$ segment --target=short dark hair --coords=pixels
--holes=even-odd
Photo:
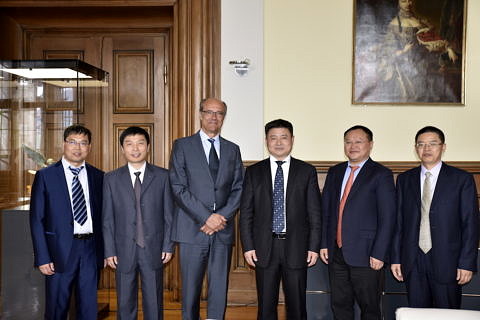
[[[120,144],[123,148],[123,143],[126,137],[128,136],[139,135],[143,135],[145,138],[148,146],[150,143],[150,137],[147,131],[144,129],[140,127],[136,126],[132,126],[127,128],[121,133],[119,140],[120,138]]]
[[[67,138],[71,135],[73,134],[86,135],[88,140],[89,145],[91,142],[91,131],[87,128],[81,125],[76,124],[68,127],[64,130],[64,140],[66,143]]]
[[[205,103],[210,99],[214,99],[220,101],[224,108],[225,115],[227,112],[227,104],[223,101],[219,99],[215,98],[204,98],[206,99],[202,99],[200,103],[199,110],[200,112],[204,110]]]
[[[428,133],[436,133],[439,137],[443,145],[445,142],[445,136],[442,130],[436,127],[432,126],[427,126],[425,127],[424,127],[417,132],[415,136],[415,143],[417,142],[418,138],[421,134]]]
[[[344,132],[344,139],[348,133],[355,130],[361,130],[367,135],[367,139],[370,141],[374,140],[373,139],[373,132],[368,128],[364,126],[360,125],[356,125],[348,129]]]
[[[268,122],[265,126],[265,135],[268,136],[268,133],[271,129],[276,128],[285,128],[289,130],[292,136],[293,136],[293,126],[289,121],[282,119],[278,119]]]

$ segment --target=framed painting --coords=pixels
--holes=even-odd
[[[408,104],[412,105],[431,104],[464,105],[465,46],[466,18],[466,0],[354,0],[354,25],[352,104]]]

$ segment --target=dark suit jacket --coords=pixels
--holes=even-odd
[[[344,208],[342,223],[342,250],[346,263],[352,266],[365,267],[370,267],[369,259],[370,256],[385,262],[388,261],[388,256],[395,223],[395,187],[391,170],[372,160],[368,159],[355,179]],[[322,248],[329,248],[329,257],[333,258],[333,254],[336,241],[337,225],[342,183],[348,163],[343,162],[329,169],[323,192],[323,211]]]
[[[57,272],[63,272],[72,246],[74,229],[72,207],[62,161],[58,162],[37,172],[32,186],[30,210],[30,223],[35,259],[34,264],[38,266],[53,262]],[[101,222],[102,216],[102,194],[103,172],[86,163],[86,170],[88,179],[89,197],[95,243],[97,262],[98,268],[103,268],[103,242]]]
[[[125,273],[130,272],[134,267],[136,262],[135,257],[136,216],[135,195],[129,170],[127,165],[106,174],[104,181],[103,218],[103,225],[105,249],[105,257],[117,256],[118,260],[117,271]],[[173,209],[173,202],[167,170],[147,163],[142,184],[141,197],[141,203],[145,243],[145,250],[151,269],[160,269],[163,264],[161,257],[163,252],[173,252],[173,243],[171,239],[171,233]]]
[[[464,171],[443,163],[437,181],[430,208],[430,223],[432,242],[431,256],[434,266],[433,273],[437,280],[443,283],[454,282],[457,274],[456,268],[477,271],[477,260],[479,237],[479,213],[476,187],[472,175]],[[418,243],[421,213],[421,192],[420,179],[421,167],[416,167],[399,175],[397,181],[397,224],[392,253],[392,263],[401,264],[404,276],[408,277],[416,260],[419,248]]]
[[[226,228],[216,233],[216,237],[225,244],[231,244],[234,239],[234,223],[233,218],[239,206],[242,188],[243,176],[243,166],[239,146],[225,139],[220,136],[220,163],[216,181],[212,179],[199,133],[176,140],[173,146],[170,164],[170,179],[175,200],[177,204],[176,213],[174,217],[174,227],[172,233],[172,239],[177,242],[192,243],[208,243],[210,237],[199,230],[214,211],[214,203],[216,203],[216,212],[228,220]]]
[[[291,268],[305,268],[307,264],[307,251],[319,252],[320,246],[321,218],[321,200],[316,171],[314,167],[302,161],[291,158],[286,193],[286,228],[287,232],[286,249],[287,265]],[[273,218],[272,197],[272,179],[269,159],[265,159],[247,168],[244,183],[240,213],[240,234],[244,251],[256,250],[258,260],[256,264],[260,267],[268,267],[272,248],[272,222]]]

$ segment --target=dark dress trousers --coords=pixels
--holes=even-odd
[[[137,310],[138,274],[140,274],[142,289],[142,302],[144,319],[163,319],[163,269],[162,252],[173,253],[174,245],[171,239],[172,217],[174,210],[170,184],[167,170],[148,163],[147,162],[141,189],[141,202],[145,247],[142,248],[136,244],[136,219],[135,194],[130,173],[127,165],[105,174],[103,208],[103,224],[105,248],[105,257],[117,256],[118,262],[116,272],[118,315],[120,319],[137,319]]]
[[[420,181],[421,167],[417,167],[400,174],[397,180],[397,225],[393,243],[392,258],[392,263],[401,264],[401,269],[407,288],[410,307],[421,307],[460,308],[461,299],[461,289],[456,280],[457,268],[476,272],[479,237],[479,213],[476,187],[472,175],[460,169],[442,163],[430,207],[430,224],[432,247],[426,255],[418,247],[421,212],[421,190]]]
[[[55,270],[55,275],[46,276],[46,296],[45,319],[66,319],[68,310],[72,287],[76,286],[76,301],[77,319],[96,319],[97,311],[97,287],[99,272],[103,266],[104,252],[101,221],[102,217],[102,194],[103,172],[88,164],[85,164],[88,182],[90,208],[93,230],[93,237],[88,239],[74,239],[74,231],[72,206],[62,161],[58,162],[37,172],[32,186],[30,210],[30,223],[36,267],[53,262]]]
[[[387,168],[369,158],[364,164],[354,181],[344,207],[342,223],[342,249],[338,248],[336,243],[338,216],[342,185],[348,162],[343,162],[329,169],[323,191],[323,201],[322,248],[328,248],[330,285],[332,292],[332,309],[336,319],[354,319],[354,299],[359,304],[362,314],[362,319],[381,319],[380,302],[383,283],[383,270],[376,271],[370,268],[370,256],[384,262],[388,262],[390,246],[395,222],[395,189],[392,172]]]
[[[258,319],[277,319],[277,309],[280,281],[282,281],[286,299],[287,319],[306,319],[306,303],[307,251],[319,252],[320,246],[321,218],[321,200],[316,171],[314,167],[302,161],[291,158],[288,177],[285,202],[286,224],[286,239],[273,239],[272,234],[272,222],[273,218],[272,197],[273,192],[270,159],[266,159],[248,167],[246,171],[240,211],[240,234],[244,252],[255,249],[258,260],[256,264],[256,272],[258,303]]]
[[[239,206],[242,189],[243,175],[243,166],[239,146],[225,139],[220,137],[220,151],[218,172],[215,182],[212,177],[199,133],[176,140],[173,146],[170,164],[170,179],[175,201],[177,205],[173,219],[172,240],[180,243],[180,259],[182,279],[182,320],[199,320],[199,307],[201,290],[204,274],[207,269],[208,287],[208,297],[207,318],[216,319],[223,319],[226,307],[229,269],[231,257],[231,247],[234,240],[234,217]],[[203,233],[200,229],[213,212],[224,216],[227,220],[227,224],[224,229],[210,236]]]

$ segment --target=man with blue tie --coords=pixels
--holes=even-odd
[[[207,319],[224,319],[227,298],[228,280],[234,236],[234,217],[240,203],[243,178],[243,167],[239,146],[219,136],[227,110],[226,104],[221,100],[210,98],[200,101],[200,111],[201,129],[194,135],[176,140],[173,146],[170,165],[170,179],[174,196],[177,206],[173,224],[172,239],[180,244],[180,258],[182,282],[182,320],[198,320],[201,288],[205,272],[207,272],[208,286],[208,298]]]
[[[373,145],[373,134],[370,129],[357,124],[344,132],[344,151],[349,161],[335,165],[329,169],[323,191],[323,209],[322,242],[320,256],[323,262],[328,264],[331,294],[331,304],[335,320],[354,320],[354,300],[359,304],[363,320],[381,320],[381,296],[383,288],[383,267],[388,257],[395,221],[395,187],[391,170],[369,158]]]
[[[75,288],[77,319],[97,319],[97,286],[100,268],[104,267],[101,217],[103,172],[85,162],[85,160],[91,149],[91,131],[81,125],[74,125],[64,129],[63,158],[54,164],[37,172],[32,188],[32,195],[30,207],[30,223],[35,259],[35,264],[46,277],[46,294],[45,319],[66,320],[72,288]]]
[[[292,123],[279,118],[265,125],[266,142],[270,157],[248,167],[245,176],[240,215],[240,231],[245,259],[249,265],[255,268],[258,300],[258,320],[276,320],[280,281],[283,285],[288,319],[307,320],[306,301],[307,267],[315,265],[319,255],[321,227],[321,201],[316,170],[313,166],[290,156],[294,140]]]
[[[479,237],[479,214],[477,192],[473,176],[471,174],[442,162],[441,158],[446,149],[444,133],[436,127],[428,126],[419,130],[415,137],[415,146],[416,152],[421,161],[421,165],[399,175],[397,181],[397,222],[395,236],[393,242],[391,270],[396,279],[406,283],[409,303],[410,307],[431,308],[461,308],[461,286],[469,282],[477,268],[477,261]]]

